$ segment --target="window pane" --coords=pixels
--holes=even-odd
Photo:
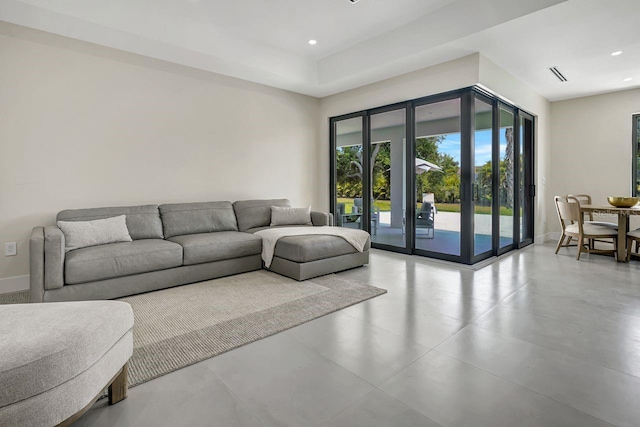
[[[336,171],[336,225],[351,228],[362,228],[362,199],[363,195],[362,144],[362,117],[351,118],[336,123],[336,151],[335,155]]]
[[[500,161],[500,178],[499,182],[500,194],[500,248],[513,244],[513,224],[514,194],[514,163],[515,158],[514,153],[514,114],[510,111],[500,108],[500,127],[499,131]]]
[[[406,119],[406,109],[401,109],[388,112],[370,115],[371,136],[370,155],[372,168],[371,173],[372,193],[371,226],[372,242],[405,248],[406,244],[405,216],[406,196],[406,133],[405,125]]]
[[[635,195],[640,195],[640,115],[634,116],[635,122],[635,135],[636,139],[635,144],[635,157],[636,167],[635,188],[636,190]]]
[[[419,249],[459,256],[461,239],[460,232],[460,171],[461,149],[460,98],[436,103],[415,107],[415,150],[416,154],[415,165],[416,182],[415,187],[416,194],[415,247]]]
[[[492,250],[492,204],[493,196],[492,192],[493,176],[492,150],[493,132],[493,106],[475,98],[474,139],[474,177],[475,181],[474,210],[474,254],[478,255]]]

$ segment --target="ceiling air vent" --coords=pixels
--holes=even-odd
[[[560,71],[555,65],[554,67],[550,67],[549,70],[562,82],[566,82],[567,80],[567,79]]]
[[[349,0],[349,2],[354,4],[360,1],[361,0]]]

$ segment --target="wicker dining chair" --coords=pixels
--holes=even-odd
[[[597,253],[606,254],[610,253],[616,256],[617,250],[617,231],[610,227],[593,224],[584,221],[584,216],[581,212],[580,207],[580,202],[576,197],[570,196],[557,196],[554,198],[562,230],[562,233],[555,251],[556,255],[561,247],[569,246],[569,242],[575,238],[577,242],[578,251],[576,259],[579,260],[582,253]],[[585,244],[585,238],[589,241],[597,238],[600,242],[603,239],[611,239],[614,247],[612,250],[599,249],[595,249],[591,243]],[[568,238],[567,244],[563,244],[565,238]]]

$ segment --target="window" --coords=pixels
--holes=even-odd
[[[640,114],[633,115],[633,126],[632,135],[633,153],[632,176],[632,195],[636,196],[640,195]]]
[[[370,232],[372,247],[380,249],[471,264],[532,243],[534,211],[533,160],[533,116],[476,87],[470,87],[335,117],[330,119],[331,171],[331,207],[337,226],[363,229]]]

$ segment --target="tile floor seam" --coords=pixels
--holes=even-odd
[[[378,387],[375,388],[380,392],[383,393],[390,398],[394,400],[406,408],[415,412],[419,414],[423,417],[429,420],[438,426],[443,427],[445,427],[443,425],[437,422],[419,411],[416,410],[410,406],[400,400],[394,396],[391,395],[386,392]]]
[[[356,376],[375,388],[378,388],[378,385],[372,383],[346,367],[324,355],[314,348],[298,339],[292,334],[287,334],[297,342],[309,349],[315,352],[321,357]],[[424,356],[434,348],[410,340],[414,344],[427,350],[415,358],[406,365],[391,374],[391,376],[381,381],[379,385],[383,384],[420,358]],[[366,323],[370,326],[390,333],[401,339],[404,338],[394,332],[385,330],[375,325],[372,325],[361,319],[355,317],[355,319]],[[339,311],[330,314],[341,313]],[[288,330],[281,332],[283,333],[287,333]],[[345,312],[340,314],[346,314]]]
[[[324,427],[326,426],[332,421],[340,415],[349,409],[350,409],[361,402],[377,389],[376,387],[365,394],[359,399],[354,402],[350,405],[341,410],[325,422],[318,427]]]
[[[295,341],[309,350],[313,352],[321,358],[338,367],[339,368],[344,370],[355,376],[366,383],[368,385],[376,389],[376,386],[364,378],[341,365],[319,352],[315,349],[307,344],[301,341],[291,334],[286,334],[291,338],[295,340]],[[288,331],[284,331],[280,333],[285,333]],[[371,391],[370,390],[367,394]]]
[[[592,304],[582,301],[578,299],[572,299],[572,302],[586,307],[587,308],[594,308],[620,314],[632,316],[640,318],[640,314],[635,314],[628,312],[606,308],[599,306],[595,306]],[[558,298],[558,296],[556,295],[545,294],[539,291],[538,293],[550,298]],[[640,297],[630,297],[636,299],[640,300]],[[571,297],[560,297],[563,298],[571,299]],[[531,291],[536,292],[535,289]],[[627,295],[622,295],[625,296]]]
[[[427,285],[427,287],[433,289],[437,290],[461,297],[470,299],[487,303],[494,304],[498,303],[520,289],[511,290],[511,288],[505,287],[498,285],[498,287],[507,290],[512,291],[508,295],[501,299],[495,300],[488,300],[480,298],[467,296],[462,293],[449,291],[449,290],[434,286]],[[375,285],[370,285],[373,286]]]
[[[520,341],[555,352],[577,359],[589,364],[612,370],[630,377],[640,380],[640,376],[639,376],[622,371],[618,369],[588,360],[587,360],[582,357],[571,354],[565,353],[564,351],[556,349],[540,344],[529,341],[509,334],[506,334],[500,331],[486,327],[483,327],[477,324],[472,324],[469,326],[473,326],[483,330],[492,332],[502,336]]]
[[[408,369],[420,360],[425,357],[426,357],[432,352],[437,351],[434,349],[430,349],[429,351],[410,363],[391,377],[382,383],[378,386],[375,386],[375,388],[379,389],[384,392],[384,390],[380,387],[382,387],[393,379],[398,375],[407,369]]]
[[[401,337],[401,335],[399,335],[394,331],[387,329],[382,326],[376,325],[367,320],[353,315],[348,313],[341,313],[358,320],[365,322],[369,325],[374,326],[384,331],[393,333]],[[432,314],[448,318],[459,322],[463,322],[463,326],[461,328],[468,325],[470,323],[462,319],[460,319],[430,310],[421,310]],[[409,341],[420,345],[424,345],[412,340]],[[454,333],[458,333],[459,329],[454,332]],[[433,348],[436,346],[432,347]]]
[[[259,422],[259,424],[264,426],[265,424],[250,408],[248,404],[234,392],[228,384],[212,369],[204,362],[213,359],[213,357],[197,363],[202,363],[205,368],[217,378],[220,382],[226,389],[232,397],[242,404],[245,409]]]
[[[498,307],[502,307],[523,312],[530,313],[533,315],[545,318],[546,319],[555,321],[560,322],[564,322],[569,323],[573,325],[584,327],[585,325],[580,324],[573,320],[560,320],[551,316],[543,314],[536,312],[531,309],[525,309],[501,303]],[[630,314],[613,311],[605,309],[600,309],[612,313],[626,315],[640,318],[640,316],[635,316]],[[589,326],[589,329],[594,329],[604,333],[610,332],[596,326]],[[635,341],[640,342],[640,338],[632,340]],[[585,308],[591,308],[586,306],[585,306]]]
[[[612,423],[592,414],[586,412],[573,406],[560,401],[552,397],[551,397],[505,378],[470,363],[448,354],[434,349],[433,351],[444,356],[449,357],[459,362],[499,379],[515,386],[521,389],[526,390],[535,394],[551,400],[561,405],[572,409],[583,414],[596,419],[614,427],[617,427],[617,425]]]

